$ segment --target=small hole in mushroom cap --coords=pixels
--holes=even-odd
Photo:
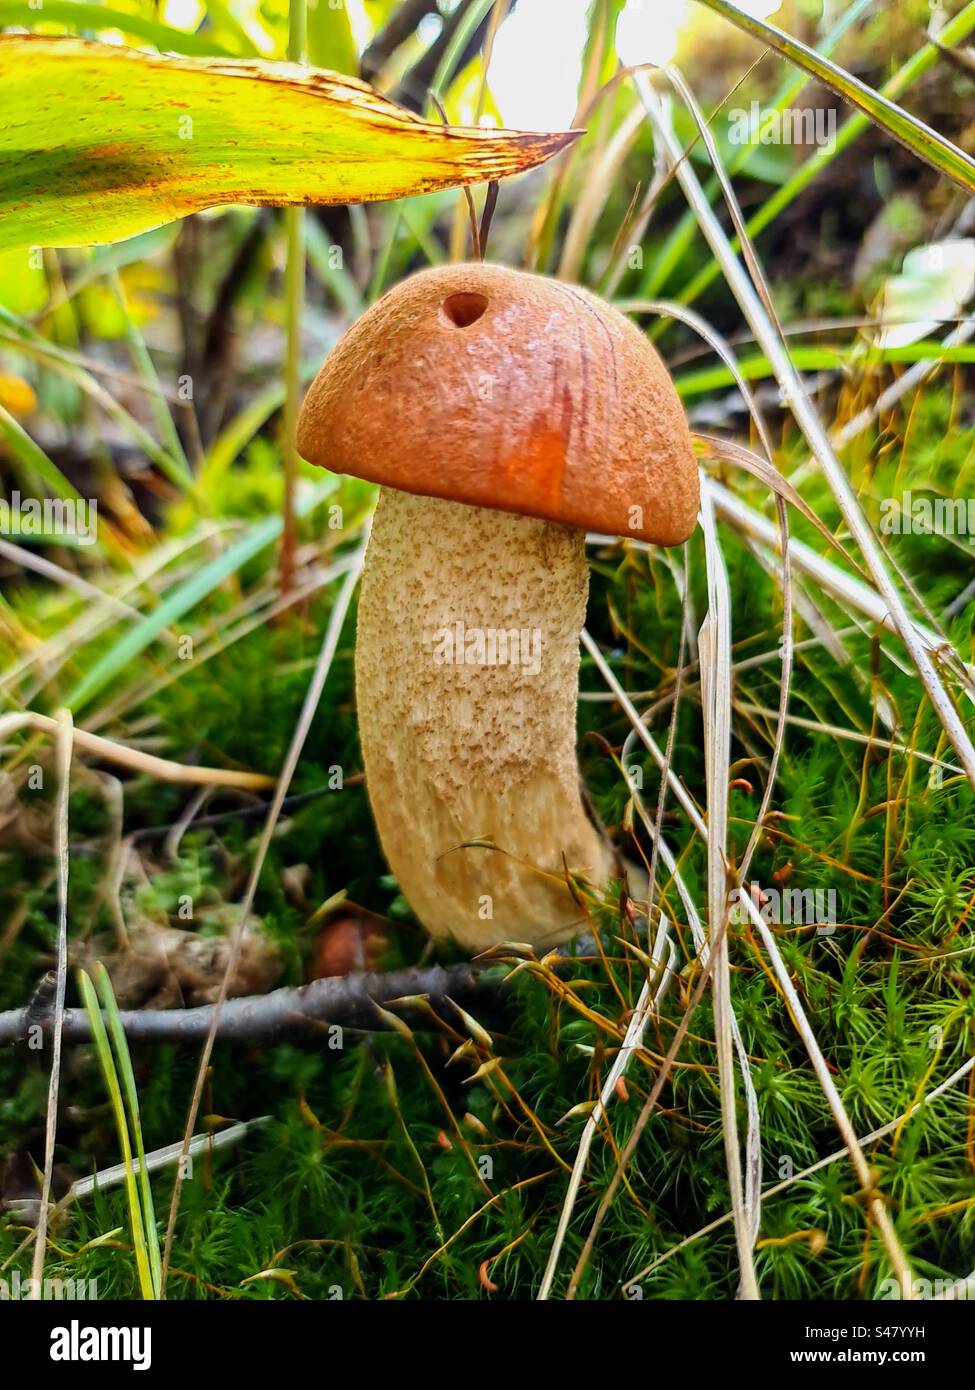
[[[448,296],[441,305],[441,314],[448,323],[459,328],[469,327],[483,315],[487,308],[488,302],[485,296],[476,292],[458,292]]]

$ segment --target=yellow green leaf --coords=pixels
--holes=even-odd
[[[327,71],[265,61],[165,56],[70,38],[0,35],[0,250],[26,246],[78,246],[121,239],[203,209],[232,204],[290,206],[387,200],[514,174],[544,161],[574,139],[574,132],[543,134],[435,125],[395,105],[359,81]]]

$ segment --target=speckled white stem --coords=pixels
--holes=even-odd
[[[577,762],[575,724],[581,633],[589,580],[582,532],[538,520],[384,489],[379,498],[364,568],[358,615],[356,670],[358,716],[369,797],[387,861],[416,915],[435,938],[452,937],[473,953],[505,939],[548,947],[585,925],[585,915],[564,884],[564,863],[600,885],[611,869],[609,848],[582,808]],[[474,839],[492,841],[497,848],[459,846]]]

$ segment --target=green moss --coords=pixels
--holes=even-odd
[[[617,942],[627,931],[611,913],[599,923],[607,960],[570,961],[558,973],[573,995],[556,997],[554,979],[522,973],[499,993],[467,1005],[495,1041],[450,1059],[464,1036],[418,1025],[413,1035],[345,1033],[343,1046],[217,1046],[202,1114],[227,1118],[272,1117],[235,1149],[198,1162],[182,1193],[170,1293],[180,1297],[314,1298],[401,1295],[446,1298],[532,1296],[549,1251],[585,1115],[643,975]],[[750,872],[758,884],[834,894],[833,929],[778,925],[779,946],[852,1120],[861,1134],[889,1121],[972,1053],[972,1002],[964,953],[973,948],[973,792],[955,775],[933,780],[906,757],[790,727],[771,820]],[[286,953],[288,979],[297,980],[311,944],[308,913],[339,890],[398,921],[385,966],[417,962],[424,943],[381,859],[361,782],[353,696],[351,616],[291,792],[317,794],[287,809],[262,877],[255,908]],[[588,1298],[620,1298],[624,1282],[729,1207],[710,1005],[706,998],[608,1216],[579,1289]],[[291,737],[335,589],[320,593],[297,622],[261,627],[206,663],[193,664],[136,712],[167,735],[168,755],[276,771]],[[975,1205],[957,1207],[973,1194],[966,1092],[956,1087],[869,1151],[908,1256],[933,1279],[967,1272]],[[758,1100],[766,1184],[791,1175],[841,1146],[825,1099],[755,940],[739,925],[732,928],[733,996]],[[764,1203],[757,1273],[767,1296],[809,1299],[870,1296],[887,1269],[875,1238],[865,1263],[863,1207],[845,1157]],[[672,686],[681,615],[670,570],[658,554],[596,554],[588,623],[629,690],[666,695]],[[893,738],[936,748],[938,729],[913,676],[877,656],[876,633],[848,633],[843,666],[811,647],[797,654],[792,711],[812,719],[871,732],[871,705],[881,688],[898,719]],[[157,919],[171,916],[187,891],[207,911],[238,898],[261,821],[231,817],[184,835],[175,861],[165,861],[158,834],[141,847],[152,870],[138,906]],[[82,1201],[59,1231],[48,1274],[96,1280],[101,1297],[137,1294],[123,1193],[115,1189]],[[736,696],[757,705],[776,706],[781,595],[745,547],[724,529],[737,656],[774,655],[739,674]],[[687,999],[685,970],[629,1073],[629,1100],[612,1104],[613,1146],[596,1137],[556,1286],[561,1292]],[[25,902],[26,916],[2,963],[0,1003],[13,1008],[26,1000],[54,944],[55,892],[28,851],[0,859],[3,917]],[[58,1156],[78,1175],[118,1160],[101,1084],[89,1048],[69,1051]],[[102,892],[110,838],[105,799],[86,786],[72,797],[72,930],[108,934],[111,924]],[[736,1289],[734,1241],[727,1222],[637,1280],[644,1298],[729,1298]],[[147,1150],[181,1135],[197,1053],[134,1047]],[[974,432],[956,421],[948,393],[931,390],[910,421],[911,448],[931,488],[970,476]],[[612,703],[582,703],[580,760],[600,814],[619,834],[628,799],[607,744],[619,751],[629,726]],[[39,1154],[46,1076],[39,1060],[9,1047],[0,1053],[0,1146]],[[740,857],[758,807],[769,748],[769,725],[736,714],[733,754],[743,785],[732,792],[730,843]],[[967,583],[967,555],[935,537],[892,536],[891,551],[937,607]],[[125,778],[126,833],[159,829],[181,816],[187,791],[130,776]],[[691,794],[703,805],[702,720],[693,670],[679,711],[675,763]],[[665,823],[688,886],[701,897],[705,855],[678,817]],[[662,896],[684,969],[693,947],[679,896],[667,883]],[[870,503],[894,488],[901,462],[891,455],[861,486]],[[307,909],[297,908],[281,877],[285,867],[308,865]],[[0,1224],[0,1260],[11,1255],[24,1233],[9,1217]],[[207,815],[245,810],[248,801],[221,792],[206,805]],[[704,612],[703,560],[693,544],[692,603]],[[171,1174],[153,1179],[157,1213],[168,1211]],[[647,806],[656,803],[657,772],[641,755]],[[971,604],[949,626],[963,648]],[[669,703],[649,723],[664,743]],[[827,598],[817,596],[836,627],[849,625]],[[583,690],[598,690],[598,674],[584,664]],[[811,544],[822,544],[801,519],[794,529]],[[332,768],[342,768],[344,787],[327,789]],[[203,628],[229,599],[215,594]],[[827,525],[837,520],[819,489]]]

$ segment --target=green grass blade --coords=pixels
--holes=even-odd
[[[142,622],[126,631],[123,635],[86,674],[70,693],[65,702],[72,710],[80,709],[131,663],[168,625],[192,609],[235,572],[279,537],[282,529],[282,517],[273,517],[253,527],[222,553],[206,564],[194,575],[175,589]],[[333,478],[301,499],[296,509],[298,516],[304,515],[335,489],[338,480]]]
[[[753,239],[770,224],[826,168],[836,156],[844,151],[869,127],[870,119],[858,110],[839,129],[832,147],[820,148],[807,159],[783,185],[773,193],[751,218],[746,226],[749,234]],[[883,95],[890,98],[898,97],[935,66],[941,56],[940,47],[954,47],[975,30],[975,0],[968,4],[937,33],[938,44],[927,42],[908,60],[880,90]],[[693,303],[721,273],[713,258],[685,287],[677,297],[681,304]],[[735,250],[740,249],[737,238],[732,243]]]
[[[328,288],[350,319],[357,317],[364,307],[361,293],[353,277],[345,267],[342,249],[328,235],[315,218],[306,219],[305,236],[307,257],[312,268],[324,285]]]
[[[0,405],[0,435],[6,439],[17,462],[31,475],[39,479],[58,498],[78,500],[80,495],[60,470],[23,428],[16,419],[4,406]]]
[[[192,470],[181,441],[157,371],[141,331],[131,316],[124,286],[118,270],[112,268],[107,275],[109,285],[125,324],[125,336],[137,371],[147,390],[147,398],[168,451],[167,458],[176,461],[182,478],[188,481],[192,478]]]
[[[857,107],[875,124],[883,128],[922,159],[954,182],[970,195],[975,194],[975,160],[912,114],[805,44],[765,21],[755,19],[727,0],[699,0],[700,3],[767,45],[817,79],[839,96]]]
[[[432,81],[430,89],[432,96],[442,99],[445,91],[456,74],[457,65],[469,41],[479,25],[487,16],[495,0],[474,0],[458,24],[441,58]]]
[[[693,241],[697,230],[697,221],[689,208],[667,238],[663,246],[648,269],[640,291],[640,297],[655,297],[659,292]],[[857,0],[845,12],[823,39],[819,51],[825,55],[833,51],[843,36],[872,4],[874,0]],[[781,112],[788,108],[806,84],[805,74],[797,73],[788,76],[768,110]],[[745,169],[755,150],[755,146],[741,145],[727,161],[727,173],[732,176]],[[704,190],[712,203],[720,190],[719,181],[713,177]]]
[[[950,346],[934,341],[923,341],[904,346],[869,350],[869,359],[904,364],[930,361],[951,364],[975,364],[975,346],[968,344]],[[867,360],[867,352],[859,345],[853,349],[843,350],[830,347],[798,346],[790,348],[790,355],[796,369],[807,372],[842,370],[857,362],[862,363]],[[715,364],[675,376],[674,380],[680,394],[684,399],[734,387],[736,383],[734,375],[724,364]],[[746,381],[764,380],[775,376],[775,369],[765,354],[757,353],[739,359],[738,368]]]
[[[131,1133],[134,1137],[139,1167],[138,1174],[142,1213],[147,1242],[149,1263],[155,1297],[159,1298],[161,1287],[161,1255],[142,1131],[138,1092],[128,1047],[110,977],[103,963],[99,960],[95,969],[97,989],[108,1024],[108,1031],[114,1049],[117,1067],[120,1073]]]
[[[123,1164],[126,1170],[125,1183],[132,1230],[133,1246],[142,1296],[146,1300],[155,1300],[155,1294],[137,1185],[132,1160],[132,1153],[119,1080],[108,1037],[94,988],[90,978],[84,970],[79,970],[78,981],[83,1003],[89,1018],[93,1040],[111,1103],[118,1133]]]
[[[87,33],[115,30],[153,45],[158,49],[187,56],[241,56],[218,41],[211,33],[189,33],[133,13],[82,0],[43,0],[43,7],[30,0],[0,0],[0,26],[31,27],[39,22],[60,24]]]
[[[194,484],[192,472],[182,459],[172,457],[88,370],[78,365],[28,326],[9,313],[1,313],[0,320],[12,324],[23,342],[11,342],[12,350],[43,360],[48,367],[75,385],[88,396],[133,439],[135,443],[172,483],[182,491],[191,490]],[[60,486],[69,485],[54,465],[31,439],[26,445],[27,433],[14,421],[10,438],[16,449],[18,442],[26,457],[29,453],[34,468],[47,470],[49,485],[56,490]],[[49,480],[56,476],[62,479],[60,484]]]
[[[224,0],[206,0],[206,9],[210,24],[209,42],[214,42],[213,35],[224,35],[229,42],[225,45],[221,44],[222,51],[229,51],[240,57],[259,57],[263,56],[258,46],[249,35],[244,25]]]

